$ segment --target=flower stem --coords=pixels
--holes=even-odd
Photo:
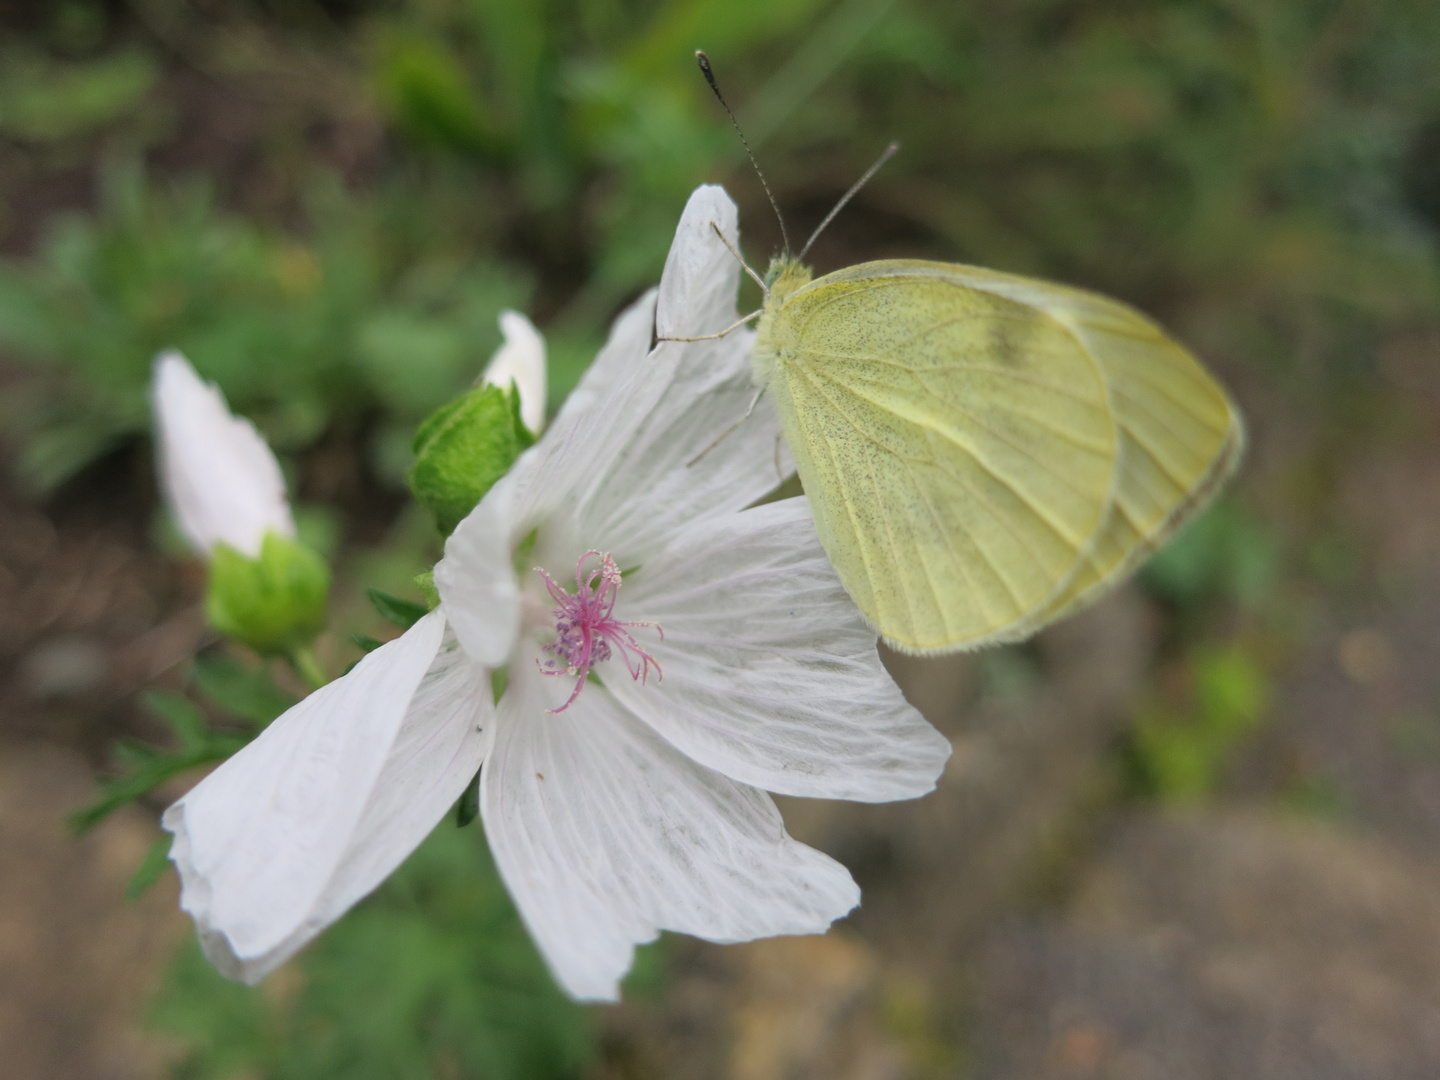
[[[288,656],[291,665],[312,689],[319,689],[328,683],[329,679],[313,650],[307,646],[301,646],[293,649]]]

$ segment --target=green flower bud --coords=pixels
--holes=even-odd
[[[413,446],[416,460],[407,477],[417,501],[431,511],[442,534],[448,536],[534,439],[520,418],[520,397],[513,384],[507,391],[488,384],[473,389],[436,411],[418,427]]]
[[[302,543],[272,531],[265,534],[259,558],[251,558],[222,542],[214,546],[205,603],[207,619],[215,629],[243,643],[263,655],[290,655],[313,640],[327,625],[326,603],[332,574],[325,560]]]

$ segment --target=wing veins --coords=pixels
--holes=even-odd
[[[905,417],[906,421],[922,429],[935,433],[964,453],[992,478],[1010,490],[1058,537],[1079,551],[1089,538],[1074,539],[1063,529],[1057,525],[1028,497],[997,472],[983,457],[941,428]],[[1013,442],[995,429],[979,421],[968,411],[956,406],[959,412],[977,426],[1028,459],[1063,485],[1080,494],[1079,489],[1043,461]],[[827,379],[838,387],[871,404],[883,409],[879,402],[834,379]],[[891,452],[871,436],[872,440],[887,453]],[[1075,445],[1084,446],[1072,439],[1065,439]],[[859,427],[851,420],[852,426]]]
[[[942,466],[938,466],[973,498],[977,504],[983,507],[989,514],[1039,565],[1043,566],[1044,562],[1028,543],[1025,538],[1018,533],[1010,521],[986,498],[978,492],[962,478],[951,473]],[[816,391],[834,406],[837,413],[862,437],[867,439],[883,452],[904,462],[909,472],[911,463],[894,454],[859,425],[840,404],[836,402],[821,387],[815,386]],[[1025,606],[1019,599],[1010,583],[998,570],[994,562],[977,542],[976,548],[981,551],[983,556],[1010,595],[1017,609],[1024,610]],[[1039,520],[1048,527],[1064,542],[1071,545],[1078,557],[1082,546],[1071,542],[1045,518],[1037,513]],[[986,473],[1000,480],[989,468],[980,463]],[[802,369],[801,373],[813,383],[813,376]],[[964,560],[955,556],[959,565],[964,567]],[[1002,485],[1013,491],[1015,490],[1001,480]],[[923,487],[917,483],[915,487],[923,493]],[[837,467],[837,475],[844,475]],[[1028,500],[1021,500],[1030,507]],[[826,440],[829,446],[829,439],[827,435]]]
[[[961,362],[951,365],[932,367],[923,369],[879,356],[867,356],[829,351],[807,350],[809,355],[830,359],[851,361],[859,363],[870,363],[899,369],[919,376],[922,370],[938,372],[960,370],[1011,378],[1043,389],[1081,403],[1094,406],[1093,402],[1063,386],[1020,371],[979,364]],[[793,366],[805,366],[802,360],[793,359],[788,362]]]

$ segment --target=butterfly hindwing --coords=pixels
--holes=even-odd
[[[1237,414],[1218,385],[1189,354],[1129,307],[1078,290],[953,264],[898,260],[850,267],[792,291],[762,322],[758,349],[825,548],[857,604],[891,644],[909,651],[944,652],[1023,637],[1081,606],[1130,570],[1209,499],[1235,465],[1243,439]]]

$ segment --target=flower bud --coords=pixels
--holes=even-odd
[[[418,502],[432,512],[442,534],[448,536],[534,439],[521,420],[519,393],[484,384],[442,407],[423,422],[417,431],[413,446],[416,459],[406,478]]]
[[[519,393],[521,419],[532,436],[538,436],[544,427],[547,401],[546,347],[543,337],[525,316],[508,309],[499,314],[499,324],[505,341],[493,355],[481,378],[482,383],[508,389],[513,382]]]
[[[205,603],[207,619],[215,629],[243,643],[262,655],[289,655],[311,642],[324,629],[331,573],[324,559],[304,544],[272,531],[264,536],[258,557],[251,557],[222,542],[214,546]]]
[[[150,393],[157,432],[159,470],[164,493],[187,540],[199,555],[207,559],[220,542],[252,558],[260,557],[263,538],[270,532],[293,538],[295,529],[281,471],[268,445],[248,421],[232,415],[219,388],[203,381],[179,352],[171,350],[156,357]]]

